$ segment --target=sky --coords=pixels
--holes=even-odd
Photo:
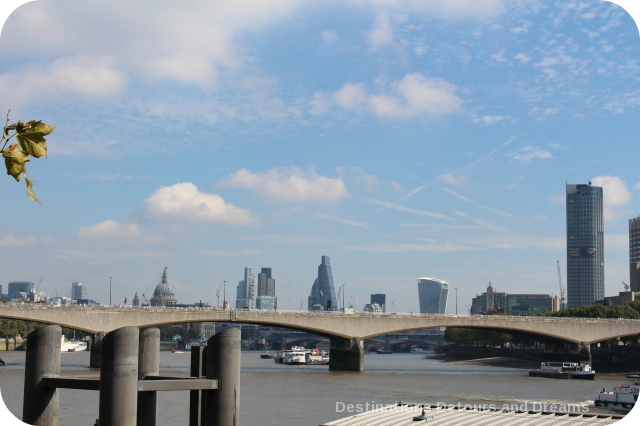
[[[304,309],[323,254],[331,258],[335,287],[345,285],[346,298],[362,309],[372,293],[387,293],[387,306],[397,312],[418,312],[417,279],[424,276],[444,279],[452,286],[447,311],[458,311],[465,314],[474,296],[485,291],[490,281],[497,292],[559,294],[558,259],[563,287],[566,282],[565,183],[603,185],[605,210],[605,294],[616,295],[628,280],[628,220],[640,214],[640,175],[638,168],[640,93],[640,36],[632,16],[615,3],[591,0],[450,0],[414,1],[360,0],[334,1],[268,0],[171,2],[167,1],[48,1],[23,4],[6,18],[0,37],[0,111],[14,121],[40,120],[57,128],[47,139],[49,156],[28,162],[28,172],[42,205],[27,199],[24,183],[7,176],[0,182],[0,282],[31,280],[50,295],[68,295],[73,281],[87,284],[89,298],[108,304],[111,281],[113,304],[143,293],[150,298],[165,266],[179,303],[217,302],[217,290],[234,304],[236,287],[245,267],[272,267],[280,309]]]

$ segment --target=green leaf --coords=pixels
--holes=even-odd
[[[27,193],[28,197],[39,204],[41,204],[33,190],[33,184],[34,182],[29,179],[25,176],[25,180],[27,188]]]
[[[22,151],[18,149],[18,144],[11,144],[6,150],[2,151],[2,155],[5,160],[5,165],[7,170],[7,174],[13,176],[16,181],[20,181],[20,175],[26,171],[25,163],[30,161],[27,155]]]
[[[55,127],[47,125],[39,121],[31,121],[25,124],[21,123],[16,123],[16,130],[18,133],[15,137],[22,148],[27,154],[37,158],[47,155],[47,148],[44,136],[49,135],[55,128]]]

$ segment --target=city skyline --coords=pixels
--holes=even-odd
[[[558,293],[557,259],[566,285],[565,182],[591,182],[604,188],[604,248],[606,296],[617,294],[629,279],[629,220],[640,214],[640,182],[632,153],[637,151],[640,78],[638,27],[623,9],[609,2],[583,1],[435,0],[429,3],[364,1],[312,4],[299,1],[238,2],[228,7],[197,1],[192,8],[159,1],[150,15],[144,3],[127,2],[128,15],[122,16],[119,1],[100,4],[54,1],[26,3],[9,17],[0,36],[0,88],[8,95],[0,99],[0,111],[12,110],[11,120],[39,119],[57,128],[48,138],[49,157],[31,160],[27,167],[42,206],[26,198],[24,182],[2,181],[3,202],[12,208],[0,211],[0,283],[43,280],[40,290],[50,294],[66,292],[71,281],[87,284],[92,300],[108,302],[111,276],[114,302],[156,285],[159,268],[171,267],[171,283],[181,302],[214,301],[221,282],[226,281],[227,301],[233,298],[238,272],[247,265],[269,265],[277,274],[280,309],[297,309],[308,297],[320,255],[332,256],[335,284],[363,307],[371,293],[384,293],[396,312],[418,312],[414,277],[436,276],[456,285],[461,314],[489,282],[511,293]]]

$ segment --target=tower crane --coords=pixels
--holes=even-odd
[[[565,306],[565,302],[566,300],[565,295],[565,291],[562,286],[561,277],[560,267],[559,260],[557,260],[557,269],[559,282],[560,294],[560,310],[563,310]]]
[[[629,291],[630,289],[629,283],[628,285],[626,282],[622,281],[622,283],[625,289],[625,291]]]
[[[220,296],[220,292],[224,282],[224,280],[221,280],[219,287],[216,291],[217,302],[217,306],[219,309],[220,305],[219,302]]]
[[[43,274],[40,279],[37,287],[36,288],[36,292],[40,291],[39,290],[39,288],[43,278]]]

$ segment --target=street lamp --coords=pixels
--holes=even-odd
[[[112,303],[112,290],[111,292],[112,286],[112,277],[110,277],[110,304],[109,304],[111,307]]]
[[[458,314],[458,301],[457,294],[458,288],[454,288],[456,296],[456,317]]]

